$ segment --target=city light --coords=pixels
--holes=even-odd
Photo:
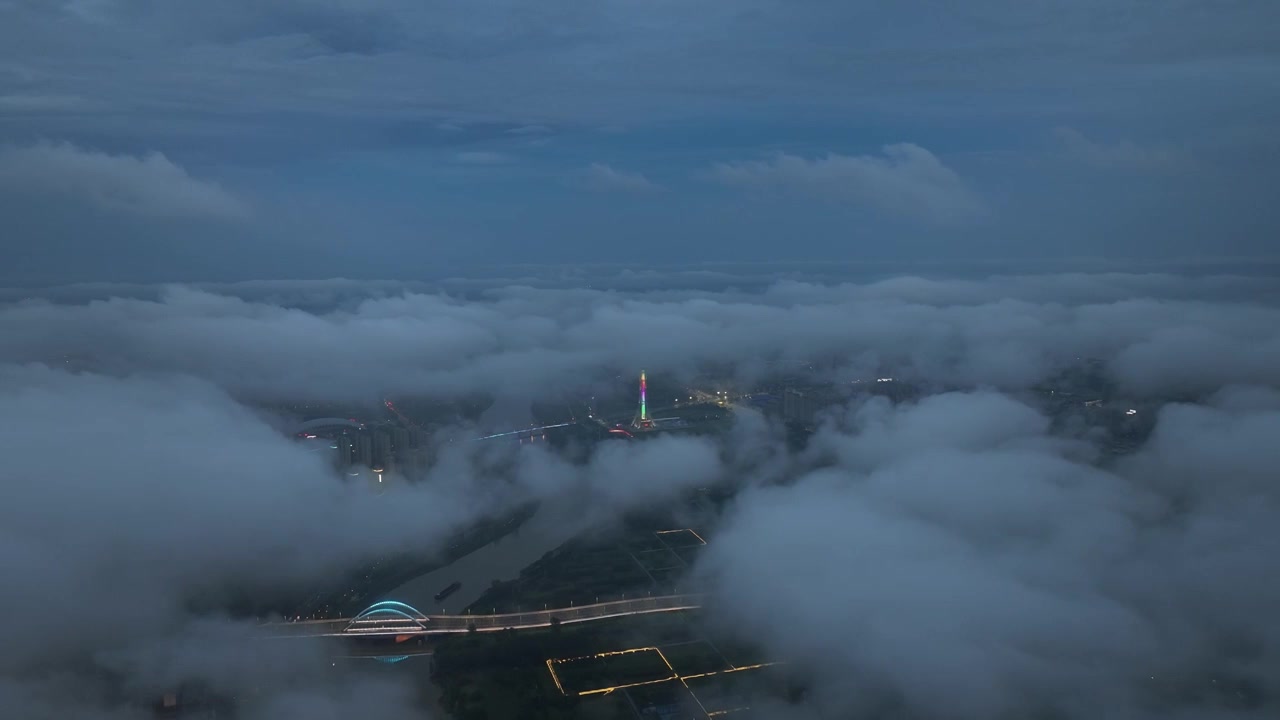
[[[558,690],[565,696],[569,695],[562,684],[554,667],[559,664],[601,659],[636,653],[654,652],[672,674],[668,676],[650,680],[592,689],[574,693],[576,696],[607,695],[617,690],[663,683],[675,680],[681,682],[699,704],[701,703],[688,685],[688,680],[718,676],[770,667],[781,664],[777,662],[762,663],[739,667],[732,666],[727,669],[683,676],[678,673],[658,647],[637,647],[620,650],[603,652],[592,655],[560,659],[547,659],[546,664]]]

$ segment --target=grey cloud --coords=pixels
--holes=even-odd
[[[1208,667],[1232,687],[1275,693],[1277,631],[1268,610],[1280,601],[1263,567],[1278,552],[1272,472],[1280,379],[1266,369],[1277,322],[1274,280],[1262,278],[1076,274],[962,281],[903,278],[859,284],[780,281],[750,290],[706,291],[703,275],[628,290],[584,291],[567,275],[550,276],[570,287],[461,284],[470,300],[423,285],[293,282],[157,288],[73,287],[63,303],[27,300],[0,308],[0,404],[7,418],[0,445],[14,483],[0,509],[0,567],[21,582],[0,598],[0,614],[28,619],[0,630],[0,694],[17,706],[90,717],[114,707],[86,677],[124,673],[141,693],[189,677],[234,691],[252,676],[272,678],[278,691],[254,702],[261,713],[345,712],[362,693],[377,692],[387,717],[404,711],[403,690],[323,674],[323,654],[301,648],[288,658],[253,653],[244,626],[190,614],[187,600],[224,591],[305,583],[392,548],[429,552],[451,531],[499,504],[554,498],[591,523],[722,480],[748,485],[699,570],[728,618],[810,673],[822,705],[838,717],[872,699],[946,718],[1048,707],[1082,719],[1109,708],[1133,718],[1175,711],[1166,691],[1143,678],[1202,678]],[[547,452],[446,446],[427,481],[375,496],[336,482],[319,461],[233,399],[244,394],[369,399],[386,390],[442,393],[493,392],[509,403],[594,380],[640,363],[681,373],[702,361],[795,368],[834,352],[836,379],[891,366],[926,384],[1022,388],[1077,357],[1099,356],[1133,390],[1206,393],[1206,404],[1166,406],[1148,448],[1123,463],[1099,470],[1087,442],[1052,435],[1046,417],[1016,399],[991,391],[937,395],[903,407],[874,399],[834,413],[800,456],[783,448],[780,428],[748,412],[721,442],[684,438],[602,445],[580,465]],[[1210,332],[1221,359],[1165,342],[1192,331]],[[90,670],[42,680],[40,669],[75,657]],[[72,372],[28,364],[39,360],[88,369]],[[104,624],[81,612],[88,605],[115,620]],[[1208,694],[1204,711],[1222,711],[1221,696]]]
[[[710,439],[685,437],[664,437],[638,444],[618,442],[601,444],[585,464],[576,464],[555,454],[537,451],[523,453],[521,457],[520,484],[536,497],[557,497],[566,509],[561,523],[578,531],[598,529],[615,523],[625,512],[667,507],[684,493],[696,488],[708,488],[731,480],[720,454],[737,443],[719,443]]]
[[[882,156],[851,156],[831,154],[812,160],[784,153],[768,161],[742,161],[716,164],[710,173],[712,178],[725,184],[752,187],[774,187],[812,192],[865,205],[897,215],[930,220],[952,220],[973,218],[984,213],[984,205],[955,171],[945,165],[931,152],[914,144],[906,143],[884,146]]]
[[[374,687],[330,669],[329,650],[304,644],[264,646],[253,624],[198,614],[191,607],[216,607],[231,595],[297,592],[367,559],[408,551],[429,558],[451,533],[477,519],[535,498],[578,509],[575,521],[588,525],[720,476],[717,452],[709,442],[680,440],[618,450],[605,445],[580,468],[538,451],[511,456],[515,448],[467,443],[443,444],[433,470],[418,484],[397,484],[380,495],[336,477],[324,461],[216,387],[196,380],[145,372],[117,378],[3,363],[0,373],[6,432],[0,433],[6,476],[42,480],[9,487],[0,509],[0,569],[22,579],[0,598],[0,613],[27,620],[0,628],[0,697],[34,717],[101,712],[118,705],[123,716],[131,716],[128,704],[190,681],[242,699],[251,717],[275,717],[313,707],[323,715],[360,703],[375,717],[398,717],[411,709],[402,687]],[[641,471],[654,474],[632,487],[663,488],[660,493],[619,491],[614,484]],[[62,668],[65,678],[42,674],[47,667]]]
[[[4,707],[25,717],[76,716],[142,716],[137,706],[190,681],[242,699],[256,689],[262,703],[285,702],[274,694],[325,699],[327,693],[339,692],[344,679],[326,679],[330,665],[323,649],[304,645],[263,647],[252,625],[192,617],[191,604],[214,605],[230,591],[268,593],[302,587],[363,557],[411,547],[426,552],[479,509],[465,498],[481,489],[433,482],[432,490],[382,499],[339,483],[320,459],[293,444],[215,388],[189,380],[157,378],[112,379],[6,365],[0,368],[0,391],[9,414],[0,447],[16,454],[5,466],[9,477],[43,477],[43,482],[8,487],[0,516],[0,568],[24,579],[0,600],[0,611],[28,618],[0,632],[0,694],[18,690]],[[65,442],[55,449],[49,423],[56,423]]]
[[[846,382],[882,372],[962,386],[1027,387],[1080,357],[1099,358],[1127,391],[1139,394],[1170,392],[1205,393],[1237,383],[1280,384],[1274,360],[1280,316],[1275,305],[1240,301],[1276,291],[1268,279],[1209,278],[1189,281],[1170,276],[1070,275],[967,281],[894,280],[861,284],[775,283],[763,291],[722,293],[677,289],[636,293],[523,287],[476,289],[471,300],[435,292],[397,292],[392,285],[383,296],[320,294],[323,284],[300,285],[314,300],[341,301],[339,306],[278,305],[280,293],[252,300],[175,285],[139,299],[113,298],[77,305],[29,302],[0,307],[0,357],[17,362],[62,363],[70,356],[108,373],[139,369],[192,374],[244,392],[295,397],[339,394],[358,401],[381,397],[383,393],[477,391],[524,397],[534,388],[575,388],[619,367],[687,369],[706,362],[730,362],[744,369],[774,364],[780,369],[806,367],[818,358],[833,359],[832,379]]]
[[[535,136],[551,134],[553,131],[550,127],[538,124],[532,125],[522,125],[506,130],[507,134],[521,136]]]
[[[601,163],[592,163],[580,176],[581,183],[587,188],[593,190],[638,193],[649,193],[663,189],[651,181],[642,174],[634,172],[623,171]]]
[[[486,151],[466,151],[457,153],[454,157],[457,162],[469,165],[498,165],[510,163],[513,159],[508,155],[501,153]]]
[[[1177,92],[1214,97],[1203,77],[1236,78],[1250,57],[1275,58],[1264,29],[1275,22],[1274,8],[1239,2],[1208,12],[1191,2],[1160,6],[1091,2],[1050,9],[1001,0],[954,9],[905,2],[868,17],[866,7],[817,1],[797,15],[787,3],[764,0],[749,8],[723,3],[703,5],[692,13],[676,5],[633,7],[625,4],[585,7],[552,2],[514,13],[509,0],[486,0],[464,6],[391,0],[358,4],[312,0],[219,3],[177,2],[160,5],[134,0],[101,5],[97,23],[72,22],[51,3],[18,3],[6,42],[28,65],[56,69],[60,58],[104,57],[104,51],[125,47],[149,59],[169,58],[206,92],[198,98],[182,92],[169,75],[112,63],[83,78],[55,73],[59,94],[80,88],[97,98],[118,94],[137,99],[167,95],[258,116],[266,109],[310,109],[332,118],[334,104],[316,103],[307,88],[342,86],[364,118],[427,111],[464,118],[502,115],[530,126],[594,117],[612,123],[793,103],[812,109],[882,113],[889,107],[899,111],[1036,114],[1070,96],[1072,107],[1109,115],[1134,103],[1134,85],[1145,80],[1154,106],[1204,112]],[[301,37],[326,53],[322,62],[299,64],[275,40]],[[408,65],[411,78],[432,78],[432,98],[405,94],[399,79]],[[981,96],[985,102],[957,109],[947,98],[954,92]],[[131,74],[128,83],[110,80],[123,68]],[[559,70],[568,64],[587,70],[567,76]],[[84,39],[84,43],[53,43],[58,37]],[[1230,95],[1239,98],[1252,88],[1236,86]],[[1171,71],[1151,73],[1152,61]],[[1196,71],[1181,75],[1188,62]]]
[[[85,100],[76,96],[25,94],[0,95],[0,112],[21,113],[36,113],[84,108],[87,104]]]
[[[1166,171],[1177,168],[1181,162],[1178,155],[1170,149],[1164,148],[1143,147],[1131,141],[1123,141],[1112,144],[1102,144],[1087,137],[1075,129],[1064,127],[1054,129],[1055,137],[1070,158],[1084,162],[1101,169],[1113,170]]]
[[[1006,397],[980,394],[940,396],[896,409],[876,400],[820,431],[815,452],[830,459],[788,485],[745,492],[700,564],[727,627],[745,628],[811,680],[815,703],[837,717],[891,715],[961,718],[1047,713],[1051,716],[1158,718],[1193,708],[1192,716],[1259,717],[1274,709],[1280,627],[1270,613],[1280,590],[1266,570],[1279,544],[1275,485],[1263,479],[1275,463],[1273,445],[1259,440],[1280,421],[1274,411],[1232,411],[1176,405],[1162,412],[1155,440],[1131,462],[1109,472],[1085,464],[1069,444],[1046,435],[1047,420]]]
[[[195,178],[160,153],[151,153],[144,156],[114,155],[86,150],[67,144],[41,144],[27,147],[9,147],[0,149],[0,184],[12,192],[41,192],[62,195],[112,211],[156,217],[208,218],[226,220],[239,220],[249,216],[249,207],[216,184]]]
[[[650,5],[547,3],[517,9],[507,0],[450,3],[391,0],[359,4],[297,0],[151,3],[133,0],[99,5],[92,23],[44,2],[9,3],[0,30],[0,66],[15,98],[83,98],[83,106],[8,114],[0,125],[0,142],[25,144],[46,137],[134,155],[156,147],[196,172],[201,163],[220,163],[228,188],[243,180],[279,203],[255,197],[254,243],[263,243],[262,263],[208,270],[218,258],[150,255],[146,243],[164,229],[123,228],[119,265],[59,248],[31,252],[33,265],[57,267],[62,281],[87,279],[96,271],[141,280],[381,274],[375,257],[421,253],[420,233],[428,231],[439,254],[478,263],[499,255],[548,260],[530,248],[548,242],[560,258],[622,259],[621,244],[570,245],[597,228],[624,228],[629,241],[656,237],[688,249],[688,257],[828,257],[830,248],[859,242],[858,256],[1042,257],[1082,253],[1138,257],[1198,254],[1206,236],[1219,239],[1212,254],[1262,255],[1277,223],[1261,190],[1273,184],[1276,105],[1266,100],[1276,55],[1267,43],[1276,10],[1259,3],[1232,3],[1208,12],[1197,4],[1085,3],[1050,8],[1000,0],[953,9],[930,1],[865,7],[826,0],[808,3],[803,14],[783,2]],[[529,142],[554,136],[561,153],[527,152],[529,172],[483,192],[503,192],[605,157],[622,169],[644,156],[649,177],[684,177],[716,158],[750,161],[778,148],[802,162],[806,179],[824,167],[823,150],[856,158],[845,128],[870,142],[912,137],[963,178],[967,199],[933,186],[924,196],[899,188],[812,206],[801,192],[737,212],[737,204],[702,185],[663,198],[682,212],[635,206],[624,196],[563,213],[539,203],[518,220],[489,216],[473,192],[455,204],[429,192],[420,203],[350,201],[346,194],[404,187],[402,162],[350,168],[409,147],[447,147],[493,133],[517,144],[514,128],[530,128]],[[1078,160],[1149,164],[1166,146],[1194,158],[1195,173],[1166,173],[1159,186],[1070,177]],[[883,218],[854,217],[848,205],[866,203],[908,215],[970,217],[976,197],[989,214],[944,238],[912,226],[875,227]],[[18,216],[44,246],[67,246],[100,219],[60,215],[55,223],[25,212]],[[1057,152],[1050,168],[1023,141],[1063,124],[1089,134],[1079,153]],[[358,232],[379,252],[352,253],[342,243]],[[305,261],[295,261],[297,237],[317,240]],[[312,162],[351,169],[317,177]],[[620,125],[632,132],[608,137],[593,129]],[[403,267],[427,266],[426,252]]]
[[[271,38],[302,37],[315,50],[322,53],[366,55],[390,50],[397,38],[393,12],[396,4],[379,0],[373,2],[353,3],[342,0],[271,0],[267,2],[245,2],[237,0],[216,5],[180,0],[158,5],[147,0],[110,0],[106,2],[83,2],[67,4],[67,11],[102,30],[123,24],[134,23],[166,29],[191,38],[209,39],[230,45],[250,43]]]

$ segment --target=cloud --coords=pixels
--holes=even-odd
[[[1268,254],[1280,217],[1264,196],[1277,173],[1266,68],[1276,54],[1264,30],[1276,24],[1274,7],[1239,2],[1206,18],[1189,4],[1159,8],[1128,2],[1126,27],[1111,22],[1109,4],[1093,0],[1036,14],[1012,0],[993,0],[970,12],[932,15],[904,3],[865,9],[825,0],[800,17],[778,0],[761,0],[750,14],[723,2],[683,12],[675,6],[582,8],[557,0],[511,14],[508,0],[479,0],[449,8],[403,0],[313,0],[68,3],[10,2],[0,29],[0,85],[24,107],[41,97],[83,99],[83,105],[9,114],[0,145],[54,138],[113,153],[158,149],[199,178],[208,164],[254,185],[254,222],[230,239],[225,229],[195,229],[181,253],[154,253],[157,229],[103,221],[96,213],[37,214],[24,197],[0,209],[30,229],[29,264],[51,282],[93,279],[95,272],[147,281],[380,274],[379,256],[399,257],[404,268],[505,258],[531,262],[627,259],[625,248],[646,237],[655,251],[705,260],[732,256],[758,260],[825,258],[850,242],[849,227],[877,240],[857,255],[907,260],[1097,255],[1135,258]],[[802,191],[746,208],[708,185],[681,184],[685,212],[663,212],[620,194],[573,213],[570,187],[545,187],[545,178],[596,159],[644,158],[648,178],[689,176],[719,160],[777,162],[767,153],[783,147],[805,165],[823,167],[826,150],[898,165],[875,149],[849,151],[848,128],[874,147],[901,135],[936,154],[969,192],[957,205],[951,190],[870,192],[867,182],[833,181],[835,203],[810,203]],[[1169,173],[1157,183],[1078,182],[1045,170],[1039,152],[1025,142],[1060,125],[1079,127],[1098,145],[1128,137],[1143,148],[1173,148],[1195,160],[1196,172]],[[512,148],[554,138],[558,153],[530,152],[500,187],[478,172],[451,178],[450,183],[489,183],[455,195],[428,192],[420,202],[383,202],[386,189],[422,180],[423,165],[403,162],[409,153],[443,157],[500,137]],[[943,236],[893,221],[892,216],[971,218],[975,201],[990,213]],[[492,216],[484,193],[537,191],[545,198],[517,215]],[[262,247],[255,263],[227,262],[214,251],[239,240]],[[113,253],[77,252],[68,248],[86,235],[111,236]],[[887,216],[852,217],[846,205],[883,208]],[[349,253],[343,242],[359,234],[367,252]],[[625,235],[627,242],[589,243],[604,232]],[[34,272],[10,267],[10,283]],[[600,133],[597,129],[622,125],[627,134]],[[409,91],[405,77],[431,90]],[[830,28],[853,28],[837,39]]]
[[[458,163],[469,165],[498,165],[510,163],[514,160],[508,155],[502,153],[486,151],[467,151],[458,153],[453,157]]]
[[[882,156],[852,156],[833,154],[811,160],[782,152],[769,161],[747,161],[720,163],[712,167],[710,178],[732,186],[793,189],[857,203],[898,215],[935,220],[949,220],[973,218],[983,213],[983,205],[956,172],[946,166],[928,150],[913,144],[905,143],[884,146]]]
[[[0,393],[6,430],[0,437],[7,476],[34,480],[8,489],[0,508],[0,569],[23,580],[0,598],[0,614],[28,619],[0,627],[0,696],[9,708],[31,708],[24,716],[57,715],[82,704],[89,710],[149,701],[180,685],[198,684],[224,696],[237,696],[249,717],[281,717],[311,706],[348,707],[359,701],[377,718],[397,717],[414,703],[398,679],[366,679],[330,669],[332,647],[279,643],[264,647],[255,622],[223,619],[218,609],[238,599],[294,595],[368,560],[392,557],[434,557],[452,532],[533,499],[576,510],[573,522],[586,526],[671,498],[682,490],[719,479],[717,452],[712,441],[683,438],[621,448],[606,443],[576,465],[539,449],[523,452],[509,446],[442,442],[433,470],[415,484],[397,483],[379,495],[361,483],[343,482],[320,457],[273,427],[262,412],[242,405],[214,385],[188,378],[146,374],[122,378],[0,364]],[[65,675],[47,676],[45,667],[59,668]],[[119,686],[97,688],[95,677]]]
[[[21,113],[40,113],[44,112],[83,109],[87,104],[83,98],[65,95],[10,94],[0,96],[0,112]]]
[[[250,626],[202,610],[236,592],[273,593],[304,587],[367,559],[405,551],[430,556],[455,529],[532,498],[566,509],[580,524],[604,523],[718,482],[740,485],[697,569],[730,633],[740,627],[807,678],[812,703],[839,718],[870,710],[963,719],[1040,711],[1063,717],[1168,717],[1188,706],[1229,716],[1228,700],[1260,713],[1278,692],[1280,631],[1272,617],[1280,589],[1267,572],[1280,546],[1273,435],[1280,430],[1280,380],[1271,361],[1280,291],[1271,278],[1113,274],[992,277],[984,280],[892,279],[871,283],[735,280],[718,274],[663,278],[583,272],[616,288],[586,291],[564,270],[542,288],[498,279],[432,284],[288,282],[161,288],[109,286],[66,289],[59,302],[24,299],[0,308],[0,452],[10,484],[0,510],[0,569],[20,582],[0,596],[0,614],[25,620],[0,627],[0,702],[29,716],[130,717],[133,702],[187,680],[246,698],[246,717],[346,713],[366,693],[375,693],[382,718],[413,711],[404,684],[332,669],[324,648],[257,646]],[[916,383],[925,396],[903,404],[853,394],[849,406],[833,408],[805,450],[789,449],[777,424],[747,411],[725,436],[607,443],[574,457],[536,448],[445,442],[428,477],[374,495],[337,479],[320,458],[282,435],[256,406],[273,397],[301,396],[326,401],[377,401],[387,389],[444,398],[485,391],[513,409],[564,389],[607,388],[636,366],[690,376],[705,362],[734,367],[744,378],[770,370],[811,372],[844,383],[887,367]],[[1149,391],[1156,432],[1136,454],[1100,467],[1088,432],[1062,433],[1025,388],[1059,369],[1095,356],[1121,391]],[[1177,339],[1195,327],[1208,331],[1220,352],[1190,355],[1196,343]]]
[[[1261,437],[1280,428],[1277,412],[1172,405],[1162,412],[1154,439],[1132,461],[1108,470],[1096,468],[1070,443],[1048,434],[1048,419],[1008,397],[980,393],[942,395],[894,408],[881,399],[851,409],[815,436],[810,460],[818,464],[791,483],[744,492],[697,568],[716,595],[719,624],[746,629],[809,681],[813,702],[840,717],[875,715],[969,718],[1042,713],[1063,718],[1120,717],[1155,718],[1192,710],[1205,716],[1262,717],[1276,701],[1280,630],[1269,609],[1280,600],[1280,587],[1264,569],[1280,546],[1278,494],[1268,478],[1277,454]]]
[[[188,374],[250,394],[294,398],[342,396],[354,400],[378,399],[386,393],[488,392],[515,397],[556,389],[580,389],[611,377],[616,368],[686,371],[706,363],[729,363],[745,374],[804,368],[819,360],[831,379],[843,382],[883,374],[960,386],[985,385],[1013,390],[1029,387],[1082,357],[1097,358],[1126,393],[1209,393],[1233,383],[1280,383],[1277,286],[1267,279],[1084,274],[993,278],[982,282],[900,278],[868,283],[761,282],[750,292],[680,288],[645,291],[637,287],[658,281],[645,277],[613,290],[493,284],[398,288],[393,284],[362,291],[350,283],[151,288],[140,297],[113,297],[113,290],[56,303],[34,301],[0,306],[0,360],[62,364],[70,357],[102,372],[125,373],[141,370]]]
[[[523,136],[541,136],[553,133],[553,129],[545,125],[539,124],[532,124],[530,125],[522,125],[508,129],[506,133],[510,135]]]
[[[1147,171],[1166,171],[1176,168],[1179,164],[1179,158],[1173,151],[1165,148],[1145,147],[1129,141],[1123,141],[1113,144],[1105,145],[1090,139],[1078,131],[1068,127],[1059,127],[1054,130],[1054,136],[1066,154],[1073,159],[1101,169],[1112,170]]]
[[[0,514],[0,569],[24,579],[0,600],[0,611],[29,618],[0,629],[0,690],[7,711],[22,716],[61,716],[78,708],[87,716],[136,717],[139,708],[181,685],[199,684],[222,696],[246,699],[245,710],[307,696],[319,704],[349,686],[347,677],[335,677],[324,647],[263,645],[252,623],[219,619],[216,609],[241,593],[258,599],[301,590],[358,560],[402,549],[431,553],[450,530],[478,511],[466,498],[479,488],[444,484],[383,499],[340,482],[321,460],[268,426],[261,417],[208,384],[177,378],[116,379],[0,365],[0,391],[8,417],[0,448],[9,453],[26,444],[31,452],[6,460],[5,474],[43,480],[8,489]],[[48,423],[62,424],[65,444],[56,452]]]
[[[194,178],[162,154],[154,152],[144,156],[114,155],[81,149],[71,145],[46,143],[25,147],[0,148],[0,184],[14,191],[35,191],[68,196],[106,210],[146,216],[238,220],[249,216],[249,207],[214,183]]]
[[[593,163],[581,174],[581,183],[588,189],[603,191],[633,193],[649,193],[662,190],[661,186],[657,185],[640,173],[622,171],[601,163]]]

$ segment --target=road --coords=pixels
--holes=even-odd
[[[563,624],[576,623],[630,616],[697,609],[702,603],[702,595],[674,595],[668,596],[648,597],[518,613],[475,615],[387,616],[273,623],[264,626],[273,637],[388,637],[449,635],[469,632],[473,624],[477,632],[529,629],[551,626],[553,617]]]

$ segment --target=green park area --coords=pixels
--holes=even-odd
[[[696,530],[680,528],[672,529],[668,517],[630,518],[621,530],[605,535],[587,535],[576,538],[553,550],[523,570],[515,580],[495,583],[468,608],[472,613],[512,612],[587,604],[623,598],[674,594],[700,549],[706,547]]]

